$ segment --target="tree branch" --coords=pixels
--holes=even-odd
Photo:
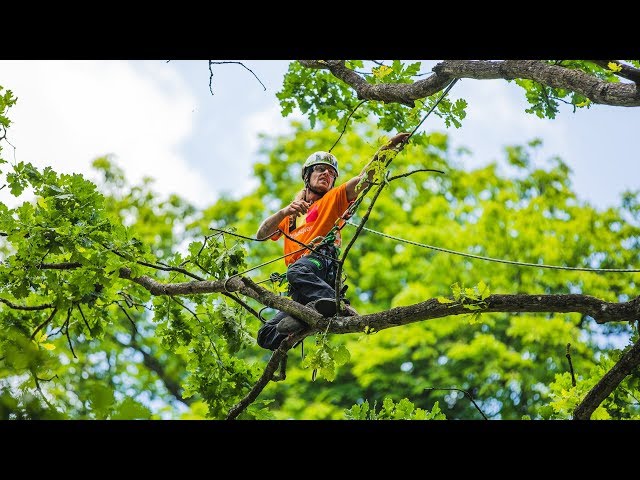
[[[574,294],[558,295],[534,295],[526,294],[504,295],[495,294],[486,298],[487,307],[481,310],[482,313],[500,312],[505,313],[581,313],[589,315],[600,324],[618,321],[633,321],[640,316],[640,297],[630,301],[621,303],[607,302],[591,296]],[[328,332],[336,334],[363,332],[367,326],[377,331],[385,329],[431,319],[471,313],[471,311],[456,303],[442,304],[435,298],[409,306],[399,307],[378,313],[348,317],[334,317]],[[316,329],[326,328],[329,319],[323,319],[316,325]]]
[[[603,376],[601,380],[597,383],[585,397],[581,403],[575,408],[573,418],[575,420],[588,420],[597,408],[618,386],[630,372],[640,364],[640,341],[638,341],[629,351],[625,353],[612,369]]]
[[[54,317],[57,311],[57,308],[54,308],[48,318],[38,326],[32,334],[29,340],[33,340],[38,332],[39,331],[49,323]]]
[[[427,391],[442,390],[449,391],[457,391],[462,393],[469,399],[485,420],[489,420],[484,413],[477,404],[470,393],[466,390],[458,388],[452,387],[445,388],[433,387],[428,387],[424,389]]]
[[[590,316],[600,324],[611,322],[634,321],[640,316],[640,296],[628,302],[609,302],[587,295],[575,294],[553,295],[520,294],[508,295],[494,294],[485,299],[487,306],[480,312],[485,313],[499,312],[506,313],[582,313]],[[463,305],[456,303],[442,304],[436,299],[430,299],[419,303],[372,314],[347,317],[334,317],[329,329],[329,333],[354,333],[364,331],[365,326],[380,330],[431,319],[471,313]],[[328,320],[312,309],[287,298],[273,294],[246,277],[235,277],[228,280],[228,291],[237,291],[258,301],[267,306],[283,311],[301,319],[311,327],[312,333],[327,328]],[[220,293],[224,291],[225,281],[196,281],[171,284],[164,284],[145,276],[130,279],[130,269],[122,268],[120,272],[122,278],[127,278],[145,287],[154,295],[190,295],[208,293]]]
[[[0,298],[0,303],[3,303],[13,309],[31,311],[48,309],[49,308],[54,308],[54,304],[46,304],[34,306],[27,306],[19,305],[15,304],[8,300]]]
[[[611,62],[615,63],[622,68],[619,72],[615,72],[615,74],[621,77],[631,80],[637,84],[640,82],[640,69],[631,66],[614,60],[590,60],[591,62],[596,64],[600,66],[605,69],[609,70],[608,64]]]
[[[80,262],[62,262],[54,264],[45,263],[41,263],[36,267],[39,269],[65,270],[79,268],[83,266]]]
[[[403,174],[396,175],[387,179],[389,183],[390,182],[397,179],[410,176],[411,175],[420,172],[432,172],[437,173],[444,174],[444,172],[436,169],[417,169]]]
[[[301,333],[288,335],[281,343],[277,350],[274,351],[263,373],[258,381],[246,396],[239,402],[231,408],[226,418],[227,420],[231,420],[235,419],[254,401],[267,385],[275,376],[275,372],[282,361],[286,367],[286,357],[289,350],[308,334],[307,332],[299,332]],[[284,366],[280,375],[282,377],[284,370]]]
[[[386,83],[371,85],[354,71],[347,68],[344,61],[300,61],[301,65],[310,68],[329,70],[335,77],[345,82],[355,90],[359,100],[377,100],[386,103],[399,103],[413,107],[416,100],[428,97],[445,88],[453,78],[467,78],[479,80],[496,79],[529,79],[549,87],[567,89],[587,97],[594,103],[616,106],[640,106],[640,91],[636,84],[606,82],[577,69],[571,69],[537,60],[507,60],[503,61],[451,60],[443,61],[433,67],[434,75],[411,84],[394,84]],[[624,74],[635,74],[635,69],[630,70],[623,67]]]
[[[570,369],[570,372],[572,380],[572,386],[576,387],[576,380],[572,362],[570,352],[570,343],[567,343],[566,350],[566,355],[565,355],[568,360],[569,365]]]
[[[635,84],[614,83],[603,81],[578,69],[571,69],[560,66],[552,65],[536,60],[507,60],[499,62],[487,61],[468,61],[445,61],[435,66],[433,70],[440,74],[448,75],[458,78],[493,79],[529,79],[549,87],[567,89],[585,96],[595,103],[616,106],[640,106],[640,92]]]
[[[341,60],[319,61],[303,61],[299,63],[308,68],[327,69],[337,78],[349,85],[356,91],[359,100],[375,100],[387,103],[400,103],[414,108],[414,100],[427,97],[445,88],[453,77],[444,75],[433,75],[423,80],[410,84],[394,84],[390,83],[370,84],[361,76],[352,70],[346,67],[345,62]]]
[[[69,308],[67,314],[67,318],[64,325],[66,325],[65,334],[68,341],[68,344],[71,351],[73,355],[73,357],[77,359],[79,357],[77,357],[73,348],[69,333],[69,320],[70,322],[72,308]]]
[[[259,320],[263,322],[258,312],[241,299],[234,295],[224,292],[222,294],[233,300],[243,307],[246,310],[253,315]]]
[[[258,81],[263,87],[264,91],[266,91],[266,87],[253,71],[247,67],[241,62],[237,61],[213,61],[209,60],[209,71],[210,73],[209,86],[211,94],[213,95],[212,86],[213,75],[212,64],[239,64],[251,73]]]
[[[275,294],[261,287],[247,277],[231,277],[227,280],[211,281],[195,281],[167,284],[159,282],[146,275],[131,279],[131,270],[123,267],[120,271],[120,277],[137,283],[145,288],[154,295],[183,296],[211,293],[230,293],[235,291],[255,299],[264,305],[280,310],[300,318],[312,327],[323,318],[318,312],[311,308],[300,304],[290,299]]]

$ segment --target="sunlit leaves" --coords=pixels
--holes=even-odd
[[[371,408],[367,400],[360,404],[353,405],[350,409],[345,410],[345,418],[351,420],[445,420],[446,416],[441,411],[438,400],[434,403],[430,412],[420,408],[416,408],[414,404],[405,397],[396,403],[389,397],[385,397],[381,408],[378,411],[376,402]]]
[[[622,66],[614,62],[608,62],[607,67],[613,72],[619,72],[622,70]]]
[[[383,65],[379,67],[375,67],[371,70],[375,78],[379,80],[382,80],[394,71],[389,67],[384,65]]]
[[[453,300],[441,296],[437,297],[438,303],[449,304],[459,304],[464,308],[471,311],[470,317],[471,317],[470,321],[472,324],[478,322],[481,314],[480,310],[484,309],[488,306],[484,300],[490,296],[490,291],[488,286],[482,281],[472,288],[466,288],[460,285],[456,282],[450,286],[453,294]]]
[[[336,375],[336,367],[343,365],[349,361],[350,357],[350,353],[344,345],[340,344],[336,346],[331,346],[325,335],[319,335],[316,341],[316,349],[306,355],[302,363],[303,367],[318,371],[319,376],[324,378],[330,382],[334,380]]]

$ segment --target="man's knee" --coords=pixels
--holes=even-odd
[[[304,275],[315,274],[308,266],[298,261],[289,267],[286,274],[288,280],[290,284],[295,282],[300,276]]]
[[[262,325],[257,334],[257,342],[260,347],[271,350],[276,350],[280,345],[282,341],[287,336],[276,331],[276,326],[285,315],[278,313],[273,319],[269,320],[264,324]]]

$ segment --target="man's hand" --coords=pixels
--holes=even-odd
[[[295,200],[289,205],[283,209],[283,213],[287,216],[294,214],[298,215],[306,213],[310,207],[311,203],[305,201],[301,199],[302,200]]]
[[[393,149],[395,148],[402,143],[404,143],[409,136],[410,136],[410,133],[403,132],[398,134],[393,137],[383,146],[381,150]]]

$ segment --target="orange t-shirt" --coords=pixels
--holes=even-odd
[[[279,239],[283,232],[301,242],[307,244],[318,236],[325,236],[331,229],[339,217],[345,212],[349,205],[346,193],[346,183],[328,191],[323,197],[313,203],[305,215],[299,215],[296,220],[296,227],[290,231],[290,216],[285,217],[278,226],[279,230],[270,238],[275,241]],[[304,247],[285,237],[284,245],[285,261],[287,266],[311,251],[306,249],[291,255],[287,255]],[[340,248],[341,242],[340,231],[337,231],[334,244]]]

